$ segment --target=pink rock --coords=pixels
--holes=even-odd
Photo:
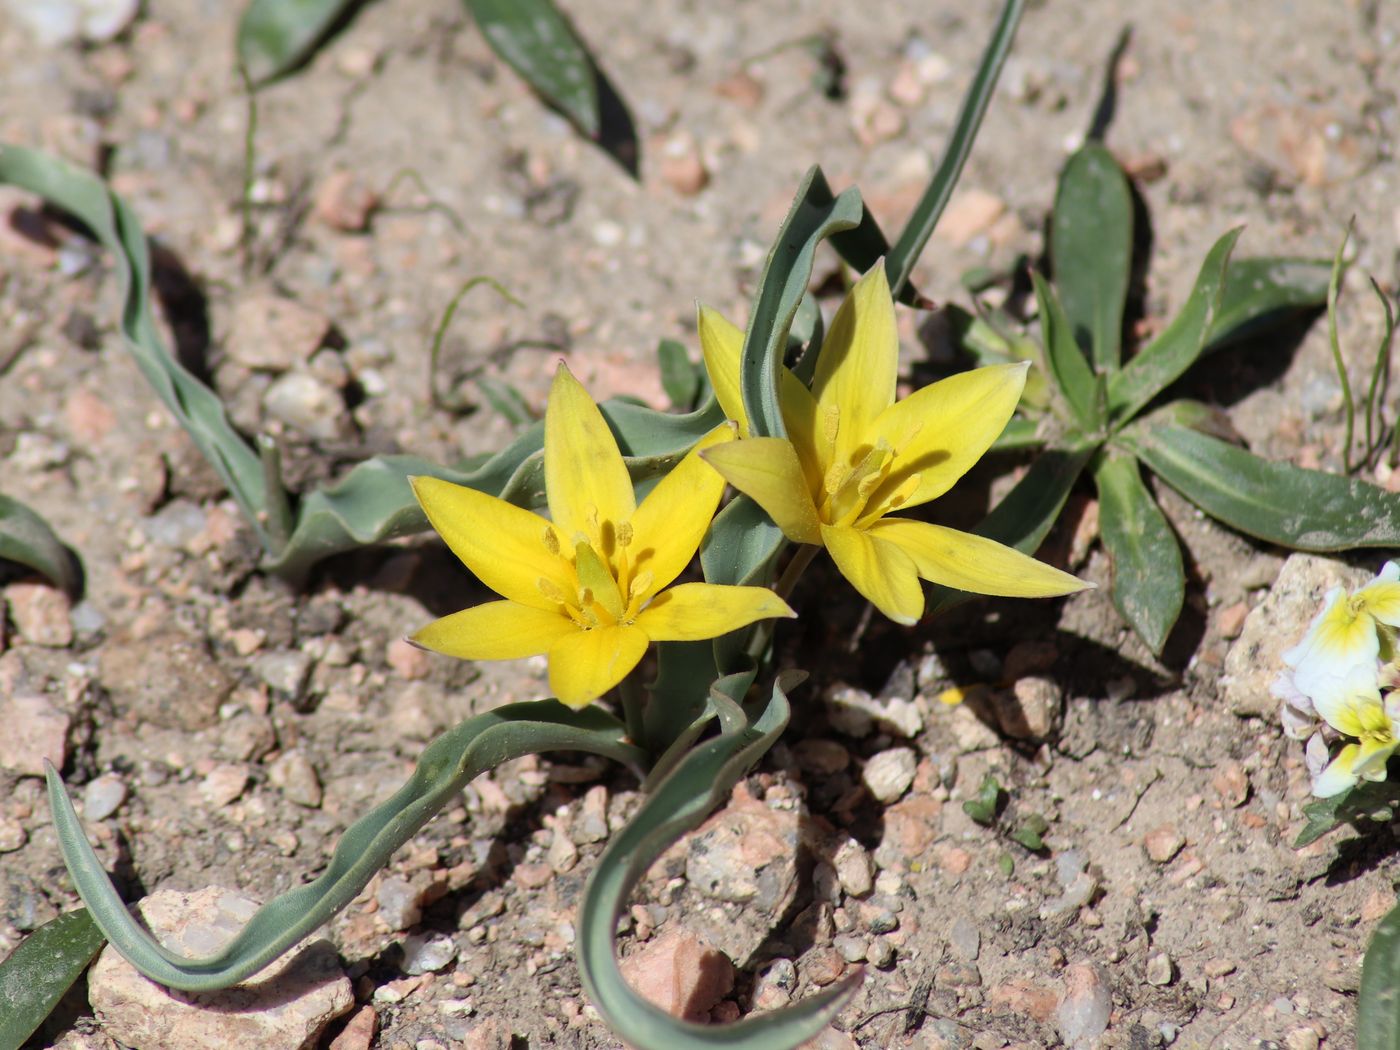
[[[281,958],[251,980],[221,992],[193,993],[170,992],[142,976],[109,945],[100,955],[89,976],[89,1000],[106,1033],[123,1044],[150,1050],[219,1050],[232,1047],[258,1047],[264,1050],[300,1050],[313,1045],[329,1021],[351,1009],[354,1003],[350,982],[341,970],[333,945],[322,939]],[[189,956],[214,954],[237,933],[256,909],[256,903],[217,886],[187,894],[166,889],[144,899],[136,907],[145,923],[168,947]]]
[[[19,775],[43,776],[45,758],[61,769],[66,762],[70,721],[68,716],[54,707],[45,697],[34,695],[18,695],[0,699],[0,724],[7,728],[0,735],[0,766]]]
[[[329,1050],[370,1050],[377,1027],[377,1013],[373,1006],[365,1005],[356,1012],[346,1026],[330,1044]]]
[[[116,414],[105,399],[93,391],[80,389],[69,396],[64,405],[64,416],[69,431],[77,440],[91,444],[99,443],[111,432],[117,421]]]
[[[410,643],[407,639],[400,638],[392,641],[386,646],[386,660],[390,667],[402,678],[408,680],[418,680],[427,676],[432,666],[432,656],[427,652]]]
[[[344,232],[361,232],[367,228],[371,214],[378,204],[378,196],[350,171],[336,171],[326,178],[317,191],[313,211],[316,218],[329,227]]]
[[[622,974],[640,995],[673,1016],[696,1022],[705,1020],[714,1006],[733,989],[734,975],[729,959],[706,942],[688,931],[676,929],[663,933],[621,963]]]
[[[70,617],[70,601],[61,590],[46,584],[34,583],[15,583],[6,588],[5,593],[18,636],[33,645],[51,648],[64,648],[72,642],[73,634]]]

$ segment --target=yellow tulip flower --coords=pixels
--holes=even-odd
[[[1006,426],[1024,387],[1027,363],[991,366],[953,375],[896,402],[898,342],[893,304],[882,262],[856,284],[838,311],[822,347],[811,391],[785,368],[778,390],[788,439],[753,437],[705,450],[704,456],[733,486],[756,501],[793,542],[825,546],[842,575],[886,616],[902,624],[915,624],[925,608],[919,578],[967,591],[1003,596],[1046,597],[1081,590],[1088,584],[995,541],[938,525],[890,515],[894,511],[921,505],[945,493],[986,451]],[[749,429],[738,386],[743,333],[711,310],[701,309],[699,328],[706,366],[721,406],[746,437]]]
[[[621,681],[639,663],[650,641],[708,639],[766,618],[794,616],[785,602],[768,588],[691,583],[669,586],[691,561],[715,513],[725,482],[698,454],[734,438],[728,423],[709,433],[637,506],[633,486],[615,440],[595,403],[562,364],[551,387],[545,418],[544,465],[549,519],[485,493],[427,476],[410,479],[427,519],[461,561],[484,583],[505,598],[444,616],[409,638],[424,648],[468,660],[516,659],[547,653],[551,689],[560,701],[575,708],[584,706]]]

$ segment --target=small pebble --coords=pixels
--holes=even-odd
[[[9,605],[10,615],[19,638],[33,645],[48,648],[63,648],[71,643],[73,636],[69,598],[57,587],[36,583],[14,583],[7,587],[4,593]]]
[[[909,748],[899,747],[876,753],[866,763],[861,777],[872,796],[878,801],[888,803],[898,800],[912,785],[916,771],[917,761],[914,751]]]
[[[954,921],[949,934],[949,943],[956,957],[965,962],[975,962],[980,952],[980,930],[965,916],[960,916]]]
[[[421,891],[405,879],[394,875],[383,880],[376,894],[378,906],[377,914],[382,922],[391,930],[406,930],[418,924],[421,919]]]
[[[115,774],[105,774],[95,778],[85,786],[83,795],[84,815],[89,822],[99,822],[114,814],[126,799],[128,791],[126,784],[122,778]]]
[[[868,943],[865,938],[850,934],[838,934],[833,938],[832,945],[848,963],[859,963],[866,959],[868,947]]]
[[[857,841],[848,838],[841,844],[833,858],[833,864],[842,889],[849,895],[857,898],[868,896],[874,888],[875,864],[871,854]]]
[[[403,953],[402,969],[406,974],[415,975],[442,970],[456,959],[457,949],[450,937],[425,934],[413,934],[405,938],[401,945]]]
[[[27,834],[20,821],[10,818],[0,818],[0,853],[12,852],[22,848],[27,840]]]
[[[270,783],[292,802],[311,808],[319,807],[322,800],[322,788],[315,768],[311,762],[301,751],[293,749],[282,753],[268,768],[268,776]]]
[[[199,791],[211,808],[220,808],[231,803],[241,796],[246,788],[249,780],[249,773],[244,765],[237,763],[221,763],[213,768],[205,777],[199,787]]]
[[[1146,980],[1148,984],[1161,987],[1171,984],[1175,976],[1175,966],[1169,955],[1163,951],[1155,951],[1148,956],[1146,967]]]
[[[1172,860],[1185,845],[1185,838],[1174,825],[1163,825],[1148,832],[1143,839],[1144,848],[1149,858],[1155,863],[1164,864]]]
[[[870,944],[865,957],[871,964],[880,969],[887,969],[894,965],[896,954],[894,946],[885,937],[876,937]]]

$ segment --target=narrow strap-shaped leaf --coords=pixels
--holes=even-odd
[[[1011,45],[1025,5],[1024,0],[1007,0],[963,101],[954,127],[938,168],[887,258],[886,269],[892,293],[899,297],[950,199],[971,150]]]
[[[358,464],[337,482],[304,496],[298,506],[293,529],[281,550],[265,559],[264,568],[294,582],[301,580],[320,559],[354,548],[426,530],[428,526],[406,479],[420,473],[465,485],[529,508],[544,503],[543,426],[538,422],[521,433],[509,446],[470,469],[453,469],[410,455],[377,456]],[[623,400],[610,400],[598,406],[614,432],[633,481],[641,484],[668,472],[700,438],[722,420],[722,413],[712,398],[702,409],[681,416],[663,413]]]
[[[741,396],[753,435],[786,437],[777,394],[778,378],[790,327],[807,288],[817,244],[834,233],[858,227],[864,210],[859,193],[853,188],[834,196],[819,166],[810,167],[769,253],[758,289],[743,346],[740,369]]]
[[[188,991],[207,991],[227,987],[253,975],[337,913],[355,897],[379,868],[475,776],[512,758],[552,750],[574,750],[600,754],[640,768],[646,755],[626,741],[625,728],[596,705],[575,712],[552,700],[512,704],[475,717],[440,735],[425,748],[411,777],[400,790],[347,829],[333,853],[329,866],[319,877],[264,904],[224,950],[208,958],[188,959],[161,946],[135,922],[116,892],[89,844],[57,772],[47,769],[48,792],[61,850],[78,890],[98,926],[123,956],[147,977],[166,986]]]
[[[1400,1050],[1400,906],[1391,910],[1376,927],[1364,956],[1359,993],[1357,1027],[1357,1045],[1372,1050]]]
[[[873,213],[866,207],[856,228],[833,234],[830,239],[831,245],[840,257],[859,273],[864,273],[890,254],[891,246]],[[930,309],[934,305],[922,296],[909,280],[897,292],[892,289],[892,295],[896,301],[912,307]]]
[[[616,961],[614,941],[617,923],[635,886],[653,862],[686,832],[695,828],[728,795],[737,781],[771,745],[788,722],[789,710],[782,682],[776,684],[765,708],[754,722],[696,747],[658,784],[628,825],[613,837],[589,880],[578,913],[577,959],[584,988],[606,1022],[628,1045],[676,1050],[787,1050],[815,1036],[836,1015],[860,979],[858,974],[784,1009],[758,1015],[730,1025],[698,1025],[675,1019],[637,994],[624,980]]]
[[[1037,272],[1032,277],[1048,365],[1058,387],[1078,423],[1085,430],[1091,432],[1105,425],[1104,410],[1099,391],[1099,382],[1074,336],[1070,321],[1057,295]]]
[[[16,146],[0,146],[0,183],[14,185],[33,193],[79,219],[113,255],[122,307],[120,330],[123,342],[153,389],[189,434],[217,472],[264,543],[268,547],[267,515],[280,505],[266,498],[264,469],[259,456],[230,424],[218,396],[188,371],[170,353],[157,333],[150,305],[151,275],[148,247],[137,218],[122,198],[112,192],[95,176],[67,162],[30,149]]]
[[[1118,421],[1127,421],[1191,366],[1203,351],[1221,302],[1230,253],[1243,229],[1237,228],[1223,235],[1208,253],[1186,304],[1164,331],[1108,381],[1108,402],[1110,411]]]
[[[1295,312],[1322,308],[1326,303],[1331,270],[1330,261],[1321,260],[1269,257],[1232,260],[1227,271],[1225,288],[1207,339],[1207,351],[1214,350],[1257,335]]]
[[[492,49],[538,93],[568,116],[584,134],[596,138],[600,127],[597,78],[593,62],[566,20],[549,0],[463,0]]]
[[[0,560],[14,561],[35,570],[65,591],[72,593],[77,589],[78,570],[72,555],[42,517],[21,502],[0,494]]]
[[[1111,153],[1101,143],[1088,142],[1070,157],[1060,178],[1051,219],[1050,248],[1052,275],[1075,341],[1090,356],[1099,372],[1110,375],[1120,367],[1123,317],[1132,265],[1133,229],[1133,204],[1127,178]]]
[[[1400,496],[1358,479],[1266,460],[1238,447],[1194,430],[1168,425],[1150,427],[1133,426],[1121,433],[1117,440],[1127,446],[1156,474],[1207,514],[1244,533],[1280,545],[1308,551],[1331,551],[1362,547],[1400,546]]]
[[[309,58],[339,18],[355,4],[358,0],[252,0],[245,10],[238,27],[237,47],[240,64],[253,84],[262,84],[294,70]]]
[[[977,534],[1011,546],[1027,554],[1034,554],[1057,519],[1075,483],[1095,451],[1096,445],[1068,450],[1052,449],[1039,454],[1025,474],[973,531]],[[953,607],[975,595],[937,584],[930,585],[925,615],[933,615]]]
[[[663,389],[674,406],[687,412],[694,406],[701,387],[704,369],[691,360],[684,345],[675,339],[662,339],[657,347],[658,366]]]
[[[1109,452],[1101,457],[1094,471],[1100,507],[1100,534],[1112,562],[1113,576],[1112,597],[1117,610],[1154,653],[1159,655],[1183,607],[1185,576],[1180,548],[1173,531],[1141,479],[1136,459],[1132,455]]]
[[[60,915],[37,929],[22,941],[0,965],[0,1050],[17,1050],[36,1031],[102,947],[105,938],[85,908]]]

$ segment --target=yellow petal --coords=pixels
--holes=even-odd
[[[1376,620],[1393,627],[1400,627],[1400,582],[1386,581],[1376,581],[1362,588],[1355,596],[1362,608]]]
[[[517,659],[546,653],[564,636],[583,632],[561,611],[547,611],[509,601],[495,601],[460,611],[434,621],[411,636],[410,641],[425,648],[461,659],[480,660]]]
[[[1024,363],[988,366],[960,373],[924,387],[889,408],[874,423],[869,435],[871,443],[882,437],[896,453],[886,482],[872,494],[868,506],[879,509],[910,475],[919,475],[918,485],[901,506],[915,506],[943,495],[986,451],[1004,429],[1021,396],[1028,364]]]
[[[688,583],[663,591],[636,619],[636,624],[652,641],[693,641],[714,638],[762,619],[777,617],[791,618],[797,614],[771,590],[761,587]]]
[[[839,412],[839,428],[836,436],[834,454],[836,462],[847,463],[860,445],[872,443],[866,434],[872,422],[894,402],[898,367],[898,341],[895,314],[883,260],[858,281],[839,308],[821,348],[812,389],[821,414],[835,407]]]
[[[896,545],[913,559],[920,577],[935,583],[974,593],[1016,597],[1046,597],[1076,592],[1090,586],[1085,581],[1028,556],[1013,548],[983,537],[941,526],[907,519],[885,518],[869,527],[871,535]]]
[[[854,527],[822,525],[821,530],[823,540],[841,574],[882,613],[896,622],[906,625],[916,624],[923,611],[924,600],[914,560],[897,546]]]
[[[633,486],[614,438],[596,404],[563,364],[556,371],[546,410],[544,453],[546,491],[551,517],[571,546],[577,532],[610,547],[592,525],[628,520],[636,507]],[[611,558],[611,549],[599,552]]]
[[[702,305],[698,312],[698,327],[704,363],[717,399],[727,418],[736,422],[741,436],[747,437],[749,432],[747,418],[742,401],[739,375],[744,332],[713,310]]]
[[[550,686],[556,697],[563,703],[574,708],[581,708],[617,684],[640,662],[648,643],[644,632],[633,626],[602,626],[569,634],[560,638],[548,653]]]
[[[1364,739],[1361,743],[1359,752],[1352,769],[1355,774],[1370,780],[1386,780],[1386,766],[1390,757],[1397,749],[1397,743],[1392,740],[1388,742],[1375,739]]]
[[[1360,756],[1360,747],[1356,744],[1347,744],[1313,781],[1313,794],[1318,797],[1330,797],[1338,794],[1354,785],[1360,778],[1353,768]]]
[[[648,596],[666,586],[681,573],[694,555],[713,517],[726,482],[715,468],[701,458],[701,452],[734,439],[734,429],[725,423],[705,435],[671,472],[661,479],[642,502],[632,519],[632,539],[628,548],[628,558],[635,573],[646,571],[653,574]]]
[[[701,454],[730,484],[756,501],[788,537],[798,542],[817,544],[822,542],[817,513],[799,458],[790,442],[776,438],[750,438],[707,450]]]
[[[815,398],[790,369],[784,368],[780,381],[779,395],[780,405],[788,437],[798,454],[810,491],[817,492],[830,465],[830,449],[827,443],[818,442],[818,410]]]
[[[416,496],[430,522],[458,558],[488,587],[513,601],[551,611],[557,606],[541,593],[539,582],[543,577],[565,592],[574,589],[561,559],[550,552],[546,537],[554,536],[554,551],[559,549],[556,532],[546,519],[486,493],[427,476],[409,478]]]
[[[738,423],[740,437],[749,437],[747,417],[743,406],[739,376],[744,332],[711,309],[700,306],[698,324],[705,365],[717,399],[727,418]],[[780,406],[790,438],[802,454],[814,447],[816,402],[812,394],[790,369],[782,367],[779,384]],[[813,485],[820,482],[828,463],[811,469]]]

